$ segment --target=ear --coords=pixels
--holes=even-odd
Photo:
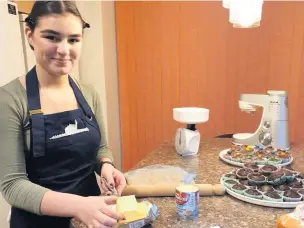
[[[33,42],[34,44],[33,39],[33,32],[27,25],[25,29],[25,34],[30,45],[30,46],[34,47]]]

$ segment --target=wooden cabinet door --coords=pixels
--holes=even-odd
[[[304,30],[304,2],[274,1],[265,1],[263,8],[261,26],[253,29],[243,29],[233,28],[229,21],[229,11],[222,7],[221,1],[116,1],[116,17],[118,72],[119,81],[122,154],[123,168],[127,170],[136,164],[143,157],[165,140],[173,140],[177,127],[186,127],[173,120],[172,108],[176,107],[191,106],[210,108],[210,120],[206,123],[197,125],[202,137],[213,137],[219,134],[229,133],[254,132],[259,125],[261,118],[261,109],[253,116],[241,112],[238,106],[239,95],[243,93],[265,93],[269,90],[284,90],[288,91],[289,117],[289,129],[291,143],[304,138],[302,122],[301,118],[304,114],[304,90],[300,88],[304,83],[304,42],[303,38]],[[215,157],[220,151],[215,151]]]
[[[13,1],[17,3],[18,7],[18,11],[20,12],[29,14],[31,10],[34,3],[34,1]]]

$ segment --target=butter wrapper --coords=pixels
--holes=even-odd
[[[147,201],[143,201],[142,203],[141,201],[142,206],[146,207],[148,212],[145,218],[138,220],[126,223],[120,224],[119,228],[141,228],[145,226],[153,223],[153,221],[155,221],[159,215],[159,208],[155,205],[154,205]],[[122,222],[124,221],[119,221]]]

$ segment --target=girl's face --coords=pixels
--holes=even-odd
[[[26,35],[29,43],[33,46],[36,59],[36,63],[52,76],[59,76],[66,75],[70,73],[74,64],[79,60],[81,50],[83,26],[80,19],[72,14],[66,13],[67,14],[59,15],[55,14],[39,17],[34,32],[33,32],[28,28],[26,28]]]

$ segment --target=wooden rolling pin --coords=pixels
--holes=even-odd
[[[164,196],[171,197],[169,196],[175,197],[176,189],[177,185],[175,184],[158,184],[154,185],[127,185],[124,190],[122,194],[123,196],[130,195],[134,195],[137,197],[153,197]],[[193,184],[199,188],[200,196],[225,195],[225,188],[223,185],[219,184],[214,185],[208,184]]]

